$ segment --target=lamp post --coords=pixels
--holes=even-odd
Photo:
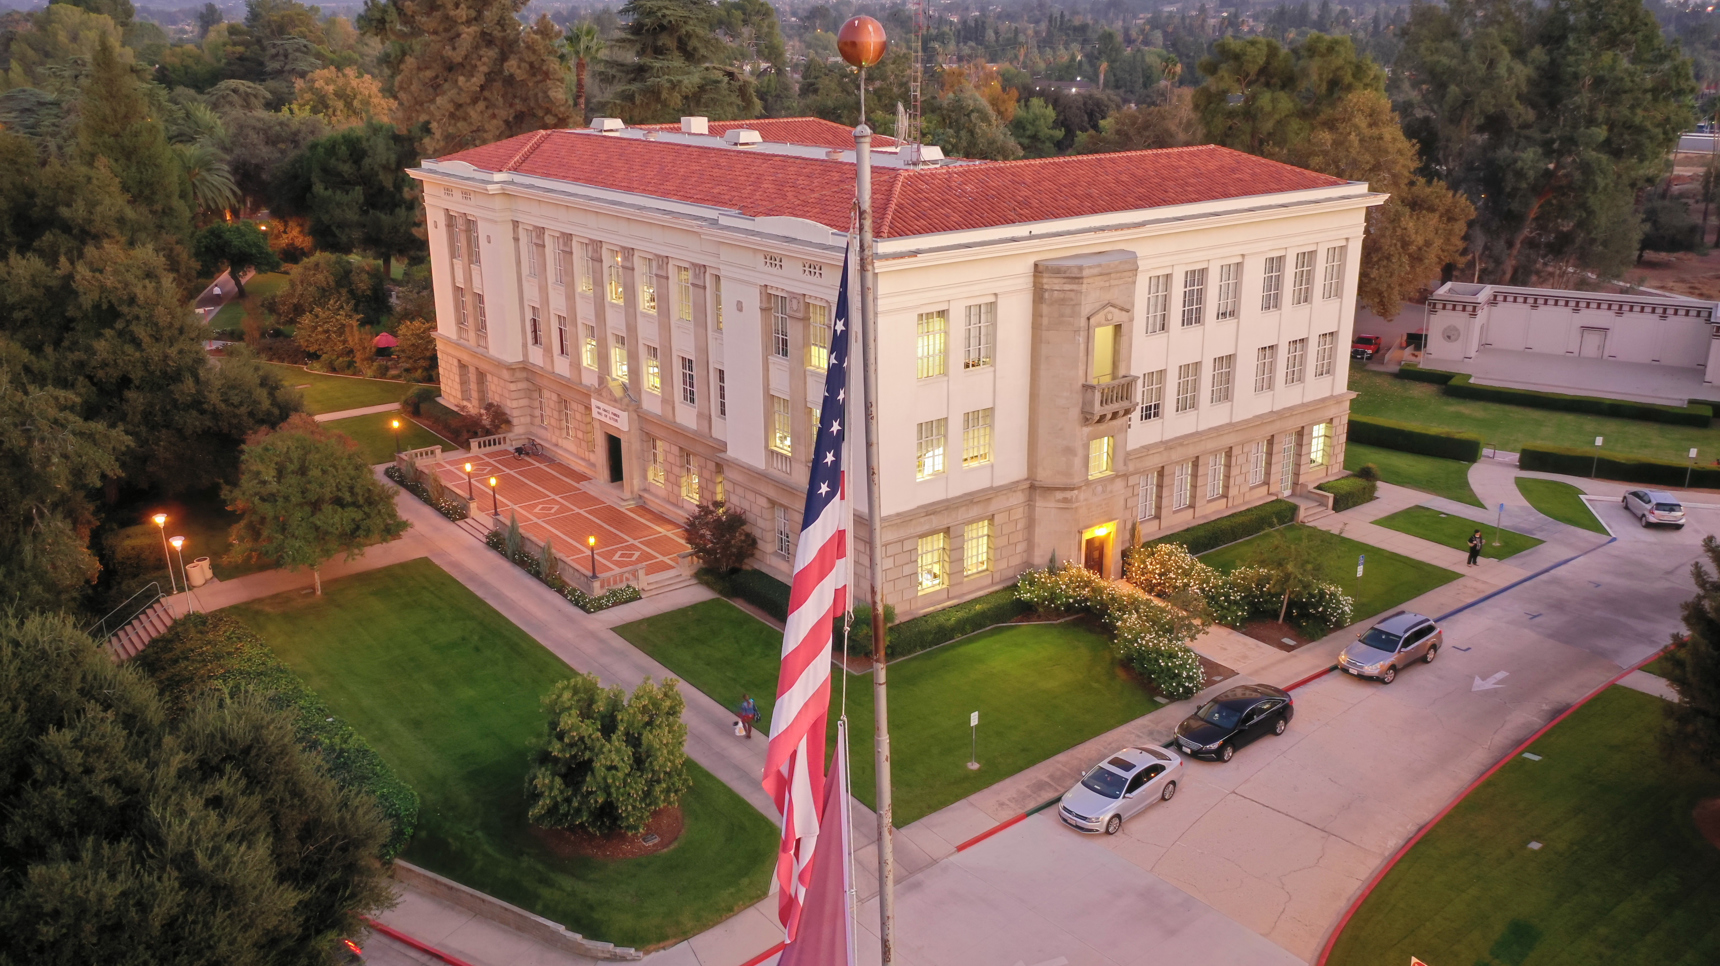
[[[492,492],[492,510],[493,516],[499,517],[499,505],[497,501],[497,494],[498,478],[492,475],[488,480],[488,484]]]
[[[464,464],[464,470],[468,484],[468,502],[476,501],[473,491],[472,477],[473,464],[469,462]]]
[[[168,553],[168,543],[165,533],[164,525],[168,518],[165,513],[157,513],[153,515],[152,520],[160,530],[163,543],[164,558],[170,578],[170,589],[175,595],[177,592],[177,585],[175,581],[171,557]]]
[[[593,581],[593,589],[595,592],[595,583],[597,575],[595,548],[597,544],[597,539],[594,534],[588,537],[588,546],[590,553],[590,561],[591,577]]]
[[[181,536],[175,536],[169,540],[178,558],[180,568],[182,575],[184,572],[184,566],[182,548],[185,542],[185,537]],[[188,597],[187,608],[190,609],[190,590],[188,574],[185,575]]]
[[[401,450],[400,443],[400,432],[401,424],[399,418],[391,419],[391,425],[394,438],[394,451],[397,456]]]

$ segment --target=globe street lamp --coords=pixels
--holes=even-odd
[[[473,464],[469,462],[464,464],[464,470],[468,484],[468,502],[476,501],[473,493],[472,478]]]
[[[187,585],[188,601],[188,610],[189,608],[189,597],[190,591],[189,578],[185,571],[183,559],[182,548],[185,542],[185,537],[181,536],[175,536],[169,540],[175,552],[178,557],[181,573],[185,575]]]
[[[590,561],[591,575],[593,582],[593,590],[595,593],[596,588],[595,583],[597,575],[596,568],[595,548],[597,544],[597,539],[594,534],[588,537],[588,546],[590,553]]]
[[[400,432],[401,424],[399,418],[391,419],[391,425],[394,438],[394,451],[397,456],[401,450],[400,443]]]
[[[174,578],[172,559],[168,552],[168,545],[164,527],[168,518],[166,514],[157,512],[151,519],[157,525],[162,537],[164,554],[164,558],[170,578],[170,588],[173,593],[177,594],[177,585]]]
[[[499,506],[497,502],[497,494],[498,478],[492,475],[488,480],[488,484],[492,491],[492,510],[493,516],[499,517]]]

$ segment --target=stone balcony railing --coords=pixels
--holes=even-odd
[[[1093,425],[1128,417],[1135,409],[1139,376],[1129,375],[1120,379],[1099,383],[1085,383],[1082,387],[1082,415],[1084,424]]]

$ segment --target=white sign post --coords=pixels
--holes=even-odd
[[[977,726],[979,719],[979,713],[975,711],[970,714],[970,729],[971,733],[970,760],[967,767],[971,770],[976,770],[980,767],[977,758]]]
[[[1595,453],[1594,460],[1591,471],[1591,478],[1596,478],[1598,471],[1598,456],[1604,441],[1604,437],[1598,436],[1595,439]]]
[[[1691,447],[1688,453],[1690,463],[1687,468],[1686,489],[1690,487],[1691,476],[1698,454],[1697,448]]]

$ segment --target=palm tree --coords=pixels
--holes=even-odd
[[[575,111],[581,123],[586,122],[587,84],[587,73],[589,62],[600,56],[606,45],[599,35],[595,23],[583,22],[570,26],[564,39],[564,45],[574,61],[575,73]]]
[[[195,208],[199,214],[225,210],[238,206],[240,194],[227,163],[219,151],[207,141],[200,140],[192,143],[173,145],[189,184]]]

